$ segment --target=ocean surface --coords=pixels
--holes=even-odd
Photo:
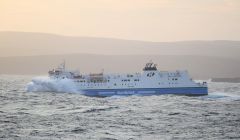
[[[36,140],[55,139],[95,139],[104,140],[127,139],[131,140],[140,139],[146,140],[163,139],[217,139],[240,139],[240,83],[219,83],[209,82],[209,96],[194,97],[170,95],[150,96],[127,96],[123,97],[117,96],[102,98],[82,96],[68,80],[61,83],[55,83],[47,78],[33,78],[40,84],[37,86],[31,83],[33,76],[18,76],[0,75],[0,139],[32,139]]]

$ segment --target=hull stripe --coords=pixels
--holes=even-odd
[[[175,87],[173,88],[141,88],[117,89],[90,89],[82,90],[85,95],[92,96],[105,96],[122,95],[153,95],[170,94],[187,95],[192,96],[207,95],[208,93],[208,88],[206,87],[181,87],[177,88]]]

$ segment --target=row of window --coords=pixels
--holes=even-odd
[[[176,78],[172,78],[173,82],[175,80],[179,80]]]
[[[103,83],[105,81],[101,80],[93,80],[95,81],[91,81],[91,83]],[[85,80],[81,81],[82,80],[78,80],[75,82],[85,83],[86,81]],[[109,80],[106,81],[109,82]]]
[[[84,81],[76,80],[78,81],[76,82],[86,82]]]
[[[133,75],[129,75],[128,73],[127,77],[133,77]]]
[[[171,77],[177,76],[181,76],[180,73],[168,73],[168,76]]]
[[[103,86],[103,84],[80,84],[80,86]],[[127,83],[123,84],[119,84],[123,86],[123,85],[127,86],[131,86],[135,85],[136,87],[136,83],[134,84],[128,84],[130,83],[126,84]],[[115,86],[117,86],[116,82],[114,85]]]
[[[179,84],[177,82],[173,83],[168,82],[170,83],[168,84]],[[164,85],[164,83],[157,83],[160,85]]]
[[[79,86],[103,86],[103,83],[99,83],[101,84],[82,84]],[[127,83],[123,84],[119,84],[123,86],[125,85],[126,86],[131,86],[135,85],[136,87],[136,83],[134,84],[128,84],[130,83],[126,84]],[[170,83],[170,82],[167,84],[171,85],[175,84],[174,85],[179,83]],[[164,83],[157,83],[160,85],[164,85]],[[115,84],[114,82],[114,86],[117,86],[116,82]]]
[[[123,79],[122,82],[127,82],[128,81],[129,83],[130,79]]]
[[[130,82],[130,79],[123,79],[122,82]],[[134,79],[134,81],[141,81],[138,79]]]
[[[95,81],[90,81],[94,83],[100,83],[104,81],[102,80],[93,80]],[[122,79],[124,80],[120,80],[123,82],[130,82],[130,79]],[[82,80],[77,80],[77,82],[83,83],[87,82],[85,80],[81,81]],[[170,79],[173,81],[177,81],[179,79],[175,78]],[[139,82],[141,80],[139,79],[134,79],[135,82]],[[108,83],[110,80],[107,80]],[[168,80],[170,80],[169,77]]]

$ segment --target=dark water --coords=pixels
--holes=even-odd
[[[14,76],[0,75],[0,139],[98,139],[102,140],[121,139],[214,139],[240,139],[240,84],[224,83],[209,83],[209,89],[210,95],[202,97],[191,97],[170,95],[154,96],[143,96],[113,97],[103,98],[87,97],[80,94],[72,93],[36,92],[26,92],[26,86],[30,81],[32,77],[22,76]]]

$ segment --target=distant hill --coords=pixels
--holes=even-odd
[[[211,81],[214,82],[222,82],[235,83],[240,83],[240,77],[237,77],[233,78],[212,78]]]
[[[105,38],[81,37],[62,36],[58,35],[42,33],[16,32],[0,32],[0,56],[4,57],[7,56],[24,56],[61,54],[84,53],[98,54],[121,55],[161,55],[191,55],[210,56],[214,56],[234,58],[240,59],[240,41],[225,41],[221,40],[217,41],[192,41],[170,42],[149,42],[117,39]]]
[[[81,37],[74,37],[40,33],[14,32],[0,32],[0,74],[47,74],[48,70],[53,68],[64,59],[67,61],[67,66],[71,69],[80,69],[83,73],[98,72],[104,68],[105,72],[140,72],[147,61],[152,60],[157,63],[160,70],[167,70],[186,69],[197,79],[216,77],[216,78],[227,77],[240,77],[240,41],[192,41],[170,42],[150,42],[127,40],[103,38]]]

